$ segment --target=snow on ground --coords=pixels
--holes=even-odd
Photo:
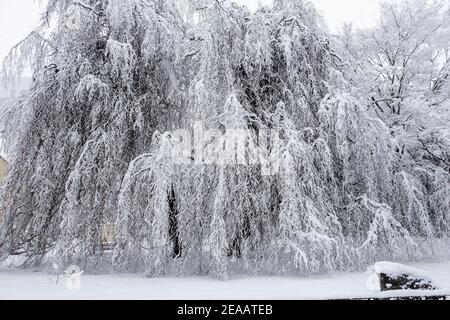
[[[368,298],[375,297],[384,298],[393,296],[430,295],[450,295],[450,262],[440,263],[414,264],[413,266],[426,271],[443,289],[436,291],[404,291],[377,293],[370,292],[366,287],[367,273],[346,273],[324,276],[316,276],[308,278],[294,277],[247,277],[235,278],[229,281],[222,281],[204,277],[147,279],[138,274],[104,275],[82,275],[81,280],[82,287],[80,291],[71,291],[66,288],[65,279],[61,277],[56,285],[57,276],[40,272],[5,270],[0,270],[0,299],[41,299],[45,300],[52,299],[64,300],[69,299],[115,299],[176,300],[211,300],[215,299],[226,300],[243,300],[314,299]]]

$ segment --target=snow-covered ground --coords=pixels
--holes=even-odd
[[[0,299],[111,299],[188,300],[197,299],[210,300],[214,299],[233,300],[296,299],[326,299],[359,298],[402,296],[407,296],[423,294],[428,295],[450,295],[450,262],[441,263],[414,264],[413,266],[425,270],[435,282],[439,284],[442,289],[438,291],[403,291],[379,293],[370,292],[366,287],[367,273],[347,273],[307,278],[295,277],[249,277],[235,278],[229,281],[220,281],[209,278],[195,277],[181,279],[173,278],[148,279],[136,274],[106,275],[82,275],[81,280],[82,287],[80,291],[71,291],[66,288],[65,279],[61,277],[57,285],[55,276],[40,272],[9,270],[0,270]]]

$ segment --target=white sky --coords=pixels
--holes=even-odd
[[[351,22],[357,27],[368,27],[374,24],[378,18],[379,5],[382,0],[310,0],[323,15],[331,31],[335,31],[346,22]],[[252,9],[256,9],[258,7],[258,3],[264,4],[268,4],[272,3],[272,0],[235,0],[236,2],[245,3]]]
[[[0,0],[0,62],[6,56],[12,46],[13,46],[29,34],[38,23],[40,16],[39,6],[37,1],[31,0]]]
[[[369,27],[376,23],[378,17],[379,7],[382,0],[311,0],[325,18],[326,21],[331,31],[334,31],[341,27],[345,23],[350,22],[354,24],[354,26],[360,28]]]
[[[40,10],[38,1],[34,0],[0,0],[0,62],[6,56],[10,48],[26,36],[38,22]],[[345,22],[352,22],[358,27],[367,27],[374,23],[376,19],[379,2],[382,0],[311,0],[323,15],[332,32],[334,31]],[[271,0],[234,0],[241,3],[246,3],[252,9],[257,8],[259,2],[263,4],[271,3]]]

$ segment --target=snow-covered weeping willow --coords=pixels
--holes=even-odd
[[[8,176],[2,189],[0,211],[4,216],[0,239],[1,257],[20,254],[27,256],[26,266],[37,265],[48,260],[64,264],[80,264],[91,270],[108,266],[118,271],[131,270],[155,276],[174,272],[180,274],[210,274],[223,279],[233,272],[277,273],[292,272],[303,274],[359,268],[378,259],[409,259],[444,255],[450,228],[449,203],[450,181],[448,171],[432,166],[399,166],[389,132],[382,121],[370,117],[363,102],[352,96],[351,86],[342,78],[337,56],[331,47],[316,11],[309,3],[295,0],[277,0],[272,8],[262,8],[254,13],[227,1],[126,0],[66,1],[52,0],[48,5],[45,16],[58,22],[49,36],[30,37],[14,49],[4,65],[7,77],[13,75],[13,65],[23,66],[19,54],[35,56],[33,86],[15,105],[7,123],[17,134],[5,136],[11,161]],[[105,226],[114,226],[114,246],[112,250],[100,240]],[[245,153],[236,156],[227,144],[245,135]],[[193,137],[197,129],[216,133],[189,144],[180,130]],[[243,164],[239,156],[251,161]]]

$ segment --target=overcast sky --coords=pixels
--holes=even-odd
[[[12,46],[18,42],[28,34],[38,22],[40,11],[38,1],[32,0],[0,0],[0,59],[2,60]],[[356,26],[361,27],[369,26],[375,22],[380,0],[311,0],[324,16],[329,26],[332,31],[336,30],[344,22],[353,22]],[[238,2],[247,3],[250,8],[255,9],[258,5],[258,1],[264,4],[271,3],[271,0],[237,0]]]
[[[375,23],[381,0],[310,0],[322,14],[325,18],[328,25],[331,31],[335,31],[337,29],[345,22],[351,22],[358,27],[367,27],[372,25]],[[257,9],[258,3],[267,4],[272,3],[272,0],[234,0],[241,3],[246,3],[252,9]]]

